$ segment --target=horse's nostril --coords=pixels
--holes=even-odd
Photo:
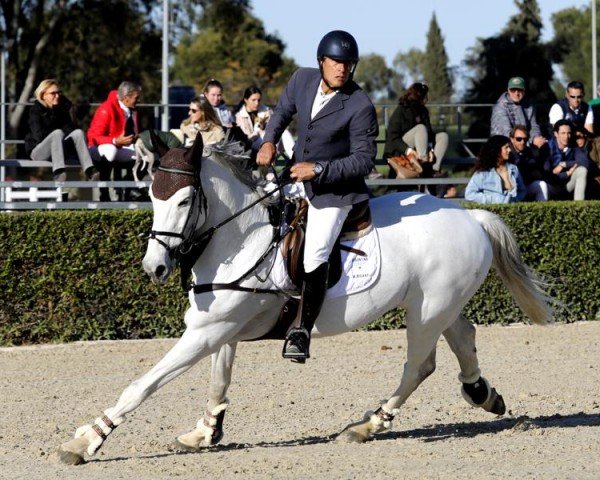
[[[157,267],[155,271],[155,276],[158,278],[162,277],[166,269],[167,268],[163,265],[161,265]]]

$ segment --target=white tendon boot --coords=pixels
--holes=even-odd
[[[91,456],[97,452],[110,433],[119,425],[124,421],[125,417],[119,417],[111,420],[108,415],[108,409],[101,417],[96,418],[93,424],[79,427],[75,433],[74,439],[59,446],[56,455],[57,460],[63,463],[73,465],[81,464],[85,462],[84,457],[86,453]]]
[[[217,444],[223,438],[223,421],[226,410],[230,402],[225,398],[225,401],[214,408],[210,411],[206,410],[203,418],[198,421],[195,429],[189,433],[179,436],[175,442],[175,448],[187,451],[197,452],[204,448]]]
[[[369,440],[376,434],[392,428],[392,422],[395,416],[399,413],[399,409],[394,409],[391,413],[386,410],[384,404],[375,411],[367,411],[362,421],[349,425],[340,433],[336,439],[337,442],[346,443],[363,443]]]

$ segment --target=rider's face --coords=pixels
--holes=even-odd
[[[341,62],[325,56],[321,63],[322,67],[322,76],[325,81],[331,88],[336,89],[342,87],[349,79],[352,71],[354,67],[354,63],[348,62]]]

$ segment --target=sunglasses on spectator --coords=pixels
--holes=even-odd
[[[62,94],[62,92],[60,91],[54,91],[50,92],[46,92],[46,94],[53,96],[58,96]]]
[[[523,89],[515,88],[509,88],[509,91],[512,93],[518,93],[516,92],[524,93],[524,90]]]
[[[199,111],[198,109],[190,108],[189,111],[190,112],[195,114],[196,113]]]
[[[575,99],[581,99],[584,97],[581,95],[569,95],[570,98]]]
[[[514,137],[515,141],[519,142],[523,142],[528,140],[528,137]]]

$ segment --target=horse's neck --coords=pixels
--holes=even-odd
[[[207,248],[196,265],[194,272],[199,280],[224,282],[231,281],[253,266],[271,242],[273,229],[270,223],[267,209],[260,204],[253,207],[222,226],[215,231]],[[205,223],[206,229],[217,225],[239,212],[259,198],[253,190],[238,179],[227,169],[212,161],[204,163],[202,171],[202,183],[208,206],[207,219]]]

